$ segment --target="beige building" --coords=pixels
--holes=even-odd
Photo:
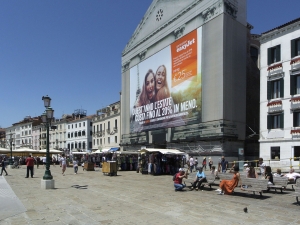
[[[93,119],[93,150],[107,151],[111,149],[112,148],[119,148],[120,136],[120,117],[121,105],[119,100],[118,102],[111,104],[108,106],[101,109],[97,110],[96,115]]]

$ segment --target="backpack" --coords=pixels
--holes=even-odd
[[[176,172],[173,176],[173,181],[175,181],[177,173]]]

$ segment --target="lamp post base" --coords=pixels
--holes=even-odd
[[[53,180],[43,180],[42,178],[41,183],[41,188],[44,189],[54,189],[55,187],[55,181]]]

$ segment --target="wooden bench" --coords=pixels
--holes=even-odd
[[[291,193],[291,195],[296,197],[297,204],[299,204],[300,189],[300,179],[298,179],[297,178],[296,183],[294,187],[294,189],[295,191]]]
[[[244,191],[252,192],[255,196],[255,192],[257,192],[262,196],[263,191],[268,189],[268,180],[264,179],[248,178],[241,178],[241,179],[240,183],[246,188],[242,188],[241,190]],[[240,185],[237,187],[240,188]]]
[[[213,175],[209,173],[210,174],[205,174],[206,178],[206,182],[204,182],[203,181],[202,186],[209,186],[211,190],[211,185],[215,183],[216,177]],[[185,180],[187,183],[191,183],[191,184],[190,188],[191,187],[195,179],[195,177],[192,178],[191,176],[189,177]]]
[[[220,182],[222,180],[232,180],[234,174],[232,173],[218,173],[218,177],[220,178]]]
[[[282,194],[282,191],[284,188],[285,190],[288,184],[288,178],[286,177],[273,177],[273,183],[275,184],[268,184],[268,188],[276,189],[274,190],[277,191],[277,189],[280,189]]]

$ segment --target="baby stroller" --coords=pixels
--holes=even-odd
[[[13,166],[13,168],[15,168],[19,169],[20,167],[19,163],[16,159],[16,161],[14,161]]]

